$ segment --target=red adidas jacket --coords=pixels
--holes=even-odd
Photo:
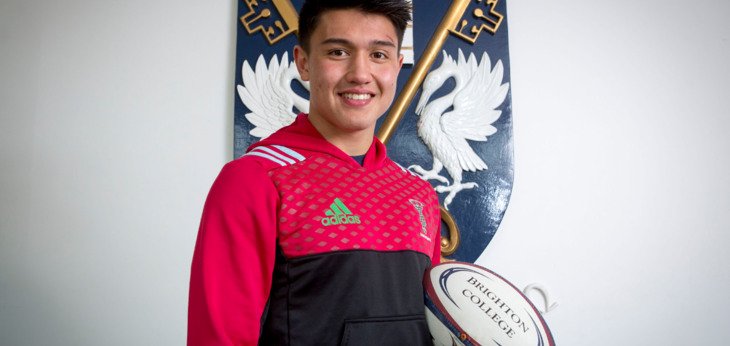
[[[355,343],[366,340],[370,344],[401,342],[411,345],[431,342],[424,320],[422,277],[425,270],[440,259],[440,220],[437,196],[429,184],[387,158],[385,146],[375,138],[362,167],[345,153],[325,140],[308,121],[306,115],[300,115],[293,124],[251,146],[244,156],[227,164],[214,183],[205,204],[192,263],[189,302],[188,345],[245,345],[266,344],[291,345]]]

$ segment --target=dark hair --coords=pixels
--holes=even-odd
[[[306,0],[301,8],[299,20],[298,37],[299,44],[308,52],[311,36],[318,24],[321,15],[327,11],[345,9],[355,9],[366,13],[382,15],[388,18],[394,24],[398,38],[398,49],[400,49],[407,24],[411,19],[411,3],[405,0]]]

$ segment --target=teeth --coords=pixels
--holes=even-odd
[[[368,94],[360,94],[346,93],[342,95],[348,99],[359,100],[363,100],[370,99],[372,95]]]

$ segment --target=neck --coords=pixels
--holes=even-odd
[[[350,156],[365,155],[372,144],[374,135],[374,125],[368,128],[349,131],[343,131],[335,129],[328,123],[318,117],[309,115],[309,121],[322,136],[330,143]]]
[[[373,142],[374,131],[369,131],[365,130],[351,133],[326,133],[322,131],[315,125],[315,127],[326,140],[350,156],[365,155]]]

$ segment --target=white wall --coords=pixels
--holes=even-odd
[[[725,1],[577,1],[509,1],[512,77],[515,131],[515,181],[512,200],[500,230],[478,263],[503,273],[520,287],[536,281],[546,285],[560,306],[545,316],[560,345],[727,345],[730,280],[730,183],[730,112],[730,22],[730,5]]]
[[[185,340],[189,265],[204,198],[221,165],[231,157],[236,1],[44,1],[4,0],[0,6],[1,55],[0,148],[2,167],[0,185],[0,345],[183,345]]]
[[[730,307],[730,256],[725,248],[730,242],[730,139],[723,133],[729,129],[730,53],[730,6],[723,0],[509,1],[516,173],[513,197],[499,233],[478,262],[506,276],[518,286],[542,282],[561,305],[545,316],[560,345],[597,345],[720,344],[730,336],[723,313]],[[44,1],[3,0],[0,4],[0,316],[0,345],[177,345],[184,344],[188,271],[200,213],[208,187],[224,162],[231,158],[236,1]]]

